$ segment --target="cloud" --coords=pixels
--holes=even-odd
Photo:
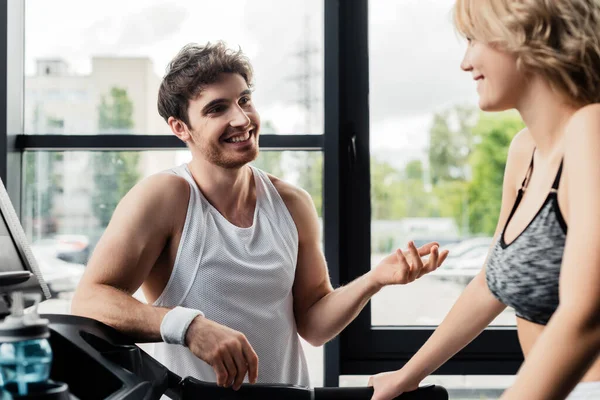
[[[164,2],[122,15],[114,14],[96,21],[83,32],[84,44],[83,52],[91,48],[95,54],[128,55],[137,53],[140,48],[146,48],[177,34],[189,15],[184,7],[175,2]]]
[[[471,77],[460,70],[459,66],[464,52],[464,45],[456,35],[452,26],[450,10],[453,2],[446,0],[421,0],[418,7],[415,2],[373,2],[370,10],[377,22],[371,25],[370,38],[371,116],[376,120],[386,119],[388,115],[410,115],[435,110],[453,103],[465,102],[473,98],[474,88],[470,83]]]
[[[301,2],[253,0],[246,3],[244,15],[245,30],[258,46],[248,49],[255,70],[256,80],[256,99],[258,104],[267,108],[276,107],[278,103],[289,109],[293,107],[301,113],[307,112],[301,105],[307,95],[312,103],[309,110],[311,126],[307,128],[304,123],[295,124],[298,133],[322,132],[323,76],[323,0],[306,0]],[[277,16],[276,18],[265,18],[266,15]]]
[[[213,2],[149,0],[105,0],[101,2],[83,2],[79,0],[27,0],[26,56],[28,65],[37,57],[61,57],[67,59],[79,73],[86,73],[92,55],[147,56],[153,60],[157,75],[161,76],[167,63],[185,43],[223,39],[234,47],[240,45],[254,65],[256,82],[255,101],[259,110],[286,110],[276,124],[288,129],[293,126],[294,131],[281,133],[303,133],[305,120],[301,103],[305,93],[300,76],[308,70],[310,86],[312,131],[322,131],[323,105],[323,31],[324,25],[323,0],[289,1],[261,0],[222,0]],[[475,104],[476,92],[469,76],[458,68],[465,46],[455,33],[451,23],[452,0],[418,0],[388,1],[383,0],[369,2],[370,90],[370,117],[373,126],[386,127],[373,135],[404,131],[402,124],[412,125],[411,117],[427,115],[449,105],[468,102]],[[311,55],[302,58],[301,53],[308,48]],[[301,115],[290,116],[291,109]]]
[[[33,73],[34,60],[42,57],[62,58],[68,61],[76,73],[89,73],[91,57],[96,55],[115,56],[147,56],[153,58],[156,45],[176,35],[189,16],[186,8],[177,1],[151,0],[144,1],[142,7],[140,2],[117,0],[106,0],[102,2],[84,2],[76,0],[58,0],[50,2],[43,0],[28,0],[26,4],[26,69],[29,74]]]

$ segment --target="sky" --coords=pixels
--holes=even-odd
[[[185,43],[224,40],[232,47],[240,46],[252,61],[255,72],[255,103],[263,119],[271,121],[279,133],[322,133],[323,47],[323,0],[226,0],[212,1],[190,0],[110,0],[85,2],[80,0],[26,0],[25,55],[26,74],[34,74],[36,58],[63,58],[68,62],[73,73],[86,74],[90,72],[90,61],[92,56],[143,56],[152,59],[156,75],[162,76],[168,62]],[[383,154],[412,157],[428,146],[428,131],[433,113],[456,104],[477,104],[475,86],[469,74],[461,71],[459,67],[466,44],[455,32],[451,23],[452,0],[371,0],[369,7],[369,30],[371,150]],[[304,94],[297,76],[307,70],[311,71],[310,94],[314,101],[307,120],[305,109],[299,103]],[[307,48],[310,56],[303,58],[298,55]]]

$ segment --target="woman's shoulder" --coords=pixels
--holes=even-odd
[[[514,136],[511,142],[509,149],[509,158],[518,159],[524,158],[529,161],[532,155],[535,148],[535,143],[529,129],[525,127]]]
[[[600,104],[591,104],[577,110],[571,117],[567,124],[565,132],[565,165],[572,164],[572,168],[565,168],[568,170],[579,173],[583,170],[587,170],[588,165],[596,164],[598,155],[600,151]]]
[[[566,128],[566,133],[570,138],[577,137],[582,137],[579,135],[598,135],[598,130],[600,127],[600,103],[594,103],[585,106],[577,110],[570,118]]]
[[[517,182],[521,182],[527,170],[532,159],[535,147],[535,143],[531,134],[527,128],[524,128],[514,136],[509,147],[505,172],[510,181]]]

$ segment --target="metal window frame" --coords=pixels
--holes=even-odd
[[[94,150],[162,150],[185,149],[186,144],[173,135],[147,135],[125,134],[120,135],[106,134],[96,135],[17,135],[15,146],[19,151],[71,151]],[[320,151],[323,147],[323,135],[269,135],[260,135],[260,144],[261,150],[273,150]]]
[[[16,147],[17,137],[23,132],[24,70],[24,19],[25,9],[24,2],[17,0],[7,0],[0,5],[0,178],[4,183],[16,211],[20,213],[21,179],[21,168],[22,152]]]
[[[325,0],[325,101],[326,136],[325,141],[325,240],[328,262],[336,283],[345,284],[369,271],[371,254],[370,241],[371,212],[370,207],[369,95],[368,0]],[[370,374],[399,368],[406,363],[434,331],[435,327],[400,326],[386,327],[371,326],[371,306],[367,306],[359,315],[339,336],[333,343],[326,346],[326,385],[339,385],[338,375],[353,375]],[[435,374],[464,375],[511,375],[516,373],[523,359],[515,327],[493,327],[487,329],[475,340],[440,368]]]

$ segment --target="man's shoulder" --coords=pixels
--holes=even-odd
[[[169,208],[178,206],[189,198],[190,188],[188,182],[182,177],[172,173],[166,172],[161,172],[146,177],[134,186],[124,199],[131,203],[142,205],[146,204],[152,207],[160,206]]]
[[[267,175],[281,197],[291,216],[296,226],[301,243],[304,238],[319,238],[318,230],[317,214],[314,202],[310,194],[304,189],[269,174]]]
[[[291,211],[300,211],[306,207],[313,207],[313,200],[309,193],[305,190],[284,180],[267,173],[269,179],[281,197],[287,207]]]
[[[136,184],[121,200],[112,216],[108,227],[105,233],[106,237],[120,237],[126,231],[128,236],[136,236],[142,241],[149,241],[161,237],[166,238],[182,226],[187,210],[187,203],[189,199],[189,190],[188,185],[184,178],[171,174],[159,173],[145,178]]]

